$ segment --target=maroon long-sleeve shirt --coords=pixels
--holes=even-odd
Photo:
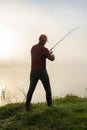
[[[46,58],[47,58],[52,61],[55,59],[53,55],[51,55],[49,51],[46,47],[45,48],[43,44],[39,43],[35,45],[34,45],[31,50],[31,70],[39,70],[46,69]]]

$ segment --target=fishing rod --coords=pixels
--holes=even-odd
[[[74,31],[79,28],[79,27],[80,26],[76,27],[69,32],[61,39],[49,50],[51,51],[62,41],[69,35]]]

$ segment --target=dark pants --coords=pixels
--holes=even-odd
[[[38,80],[40,79],[43,85],[46,92],[46,98],[48,106],[50,106],[52,103],[52,99],[51,90],[49,78],[48,74],[46,70],[36,71],[32,70],[30,74],[30,86],[27,94],[26,103],[27,105],[31,105],[30,104],[34,90],[35,90]]]

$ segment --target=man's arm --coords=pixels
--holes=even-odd
[[[47,58],[52,61],[56,60],[55,59],[54,55],[52,53],[54,52],[49,52],[49,51],[46,47],[44,50],[46,57]]]

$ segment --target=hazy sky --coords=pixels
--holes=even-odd
[[[86,51],[87,43],[86,37],[87,31],[87,24],[86,26],[87,20],[87,1],[85,0],[71,0],[73,1],[67,0],[48,0],[44,1],[38,0],[31,0],[33,1],[27,0],[0,0],[0,33],[1,37],[0,42],[0,60],[4,61],[5,60],[10,60],[10,58],[22,59],[24,58],[25,60],[27,53],[28,55],[28,50],[32,45],[33,44],[38,42],[38,38],[41,33],[43,33],[47,34],[49,42],[48,43],[48,47],[50,47],[54,44],[68,32],[77,26],[80,26],[80,29],[75,32],[69,36],[69,38],[64,41],[64,48],[65,52],[62,53],[65,55],[69,55],[67,54],[69,50],[74,52],[76,54],[77,52],[80,57],[77,57],[83,59]],[[58,49],[54,50],[58,52]],[[72,52],[71,55],[75,55]]]
[[[3,69],[7,69],[13,66],[15,67],[27,66],[27,69],[30,69],[30,50],[32,46],[36,43],[38,43],[38,39],[39,35],[43,33],[47,35],[48,37],[48,42],[46,45],[49,49],[56,43],[66,34],[71,30],[77,26],[80,26],[80,28],[67,37],[63,42],[61,42],[59,46],[54,49],[54,52],[56,59],[54,63],[49,62],[48,64],[49,70],[56,72],[57,68],[58,67],[59,67],[59,71],[64,69],[67,70],[67,68],[71,68],[70,71],[72,70],[73,74],[70,74],[73,75],[78,74],[79,76],[83,76],[78,79],[78,83],[81,78],[85,79],[84,83],[82,82],[86,87],[87,85],[86,81],[87,71],[87,0],[43,0],[45,1],[37,0],[0,0],[0,70],[3,74]],[[61,74],[61,81],[60,79],[61,83],[64,75],[64,72],[62,76]],[[57,81],[56,77],[55,79],[55,83]],[[0,78],[0,82],[4,82],[1,80]],[[74,70],[73,72],[73,68],[74,66]],[[54,65],[54,70],[53,68]],[[79,70],[76,69],[78,68]],[[56,75],[57,77],[57,72]],[[67,83],[68,85],[68,80]]]

